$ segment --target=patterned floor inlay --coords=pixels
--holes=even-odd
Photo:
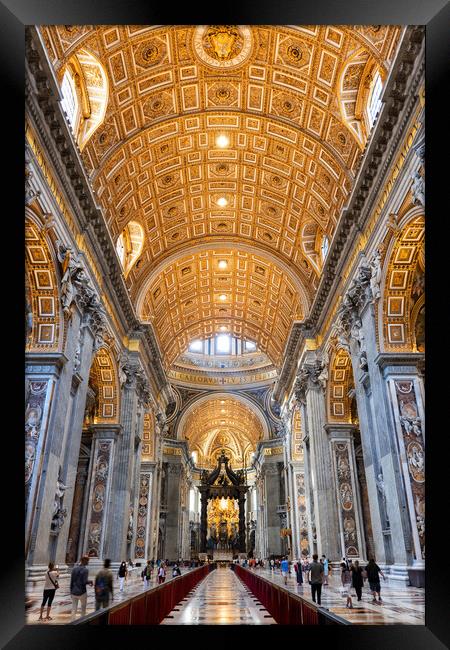
[[[341,582],[339,573],[335,572],[328,578],[329,584],[322,587],[321,605],[334,613],[355,624],[377,625],[402,624],[425,625],[425,589],[407,586],[394,580],[381,581],[381,590],[382,604],[372,604],[372,595],[366,580],[362,593],[362,599],[359,603],[355,595],[353,599],[353,609],[346,609],[345,604],[345,598],[340,595]],[[294,569],[288,577],[288,583],[286,587],[280,570],[260,569],[251,569],[259,575],[312,602],[310,585],[297,585]]]
[[[219,567],[207,576],[198,586],[194,595],[185,603],[178,605],[180,612],[171,611],[171,619],[166,618],[161,624],[166,625],[234,625],[238,624],[255,625],[261,625],[276,624],[272,617],[259,611],[259,607],[255,604],[251,594],[237,577],[231,569]]]

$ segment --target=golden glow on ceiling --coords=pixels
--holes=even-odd
[[[185,256],[166,266],[149,285],[140,303],[139,316],[144,322],[152,322],[156,332],[168,368],[180,353],[184,353],[193,340],[209,338],[227,323],[227,331],[233,336],[256,342],[258,349],[266,353],[276,366],[280,363],[292,320],[301,320],[306,310],[292,277],[262,255],[254,255],[243,251],[228,249],[219,249],[200,252]],[[227,271],[218,270],[217,259],[229,261]]]
[[[190,452],[197,451],[199,465],[215,465],[215,453],[224,448],[231,459],[234,468],[241,467],[245,464],[249,467],[251,455],[256,450],[256,443],[263,438],[264,434],[261,421],[254,411],[235,398],[217,399],[213,398],[193,408],[187,417],[182,432],[183,436],[188,442]]]
[[[51,63],[60,79],[71,57],[92,51],[103,70],[91,73],[107,80],[108,100],[104,120],[85,144],[81,157],[115,244],[131,219],[143,230],[142,251],[125,279],[140,317],[154,326],[167,368],[193,339],[210,337],[225,322],[231,335],[248,337],[279,366],[293,320],[304,318],[318,288],[322,266],[318,255],[324,234],[331,240],[343,207],[348,202],[364,146],[364,85],[375,68],[385,78],[392,62],[401,26],[163,26],[57,26],[40,27]],[[215,251],[228,246],[230,251],[244,245],[254,252],[215,256]],[[209,245],[209,253],[192,253],[197,246]],[[265,269],[265,278],[255,273],[255,266]],[[224,258],[233,270],[218,264]],[[161,269],[149,287],[155,268]]]
[[[220,134],[216,139],[216,145],[221,148],[226,148],[230,143],[229,137],[223,134]]]

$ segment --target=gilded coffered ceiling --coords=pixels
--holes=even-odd
[[[301,27],[255,26],[100,26],[52,26],[39,29],[59,79],[76,53],[89,53],[101,63],[108,82],[108,99],[104,120],[86,142],[80,142],[82,160],[115,243],[131,220],[143,228],[142,251],[125,278],[139,316],[154,326],[167,369],[192,338],[208,336],[224,319],[233,334],[254,339],[275,365],[279,365],[292,322],[305,317],[319,283],[322,264],[318,252],[324,234],[331,239],[341,211],[349,199],[365,143],[360,111],[362,83],[366,85],[375,66],[383,77],[388,73],[400,32],[400,27],[305,26]],[[219,255],[230,255],[230,270],[220,274],[214,263]],[[86,87],[93,87],[98,70],[85,64]],[[217,295],[228,295],[222,304]]]
[[[245,464],[249,464],[251,454],[256,450],[256,443],[264,437],[264,433],[261,421],[254,411],[237,399],[223,396],[205,401],[190,411],[182,427],[182,437],[188,442],[190,451],[197,451],[199,465],[214,465],[217,452],[224,448],[230,456],[234,467],[241,467]]]

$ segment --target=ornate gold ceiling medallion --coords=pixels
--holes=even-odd
[[[209,66],[228,69],[238,66],[245,62],[251,53],[252,45],[252,38],[251,31],[247,26],[225,25],[212,25],[208,26],[198,26],[194,32],[193,43],[195,53],[202,62]]]

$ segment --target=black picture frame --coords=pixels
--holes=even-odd
[[[444,176],[447,165],[439,160],[448,126],[448,105],[444,100],[448,86],[450,8],[446,0],[386,0],[293,2],[289,0],[230,3],[202,8],[185,2],[179,9],[164,3],[152,5],[141,0],[64,0],[4,0],[0,7],[0,42],[2,67],[3,155],[2,183],[3,193],[4,315],[7,326],[3,337],[3,351],[10,351],[12,361],[3,361],[3,372],[8,384],[2,411],[11,416],[11,423],[4,430],[2,537],[6,543],[0,575],[2,587],[0,641],[4,648],[67,648],[115,641],[126,644],[172,642],[190,643],[192,638],[201,644],[222,640],[228,644],[263,640],[277,645],[286,633],[294,638],[289,643],[322,643],[330,648],[342,647],[427,649],[442,648],[449,644],[448,620],[449,616],[447,540],[444,527],[448,515],[448,489],[445,483],[449,454],[445,407],[449,382],[439,378],[448,365],[445,345],[448,328],[448,297],[439,286],[440,278],[446,278],[445,267],[448,220],[448,208],[443,196],[449,181]],[[427,479],[426,503],[427,515],[426,626],[397,626],[307,627],[295,628],[232,626],[219,629],[215,626],[156,627],[149,631],[142,628],[91,628],[60,626],[25,626],[24,599],[25,567],[23,547],[23,400],[23,365],[23,310],[15,308],[23,293],[24,244],[21,214],[23,209],[24,93],[24,28],[30,24],[173,24],[175,16],[178,24],[197,24],[211,22],[250,24],[426,24],[426,196],[427,222],[426,245],[427,263],[426,278],[428,311],[426,336],[427,360]],[[5,262],[8,249],[13,255],[12,261]]]

